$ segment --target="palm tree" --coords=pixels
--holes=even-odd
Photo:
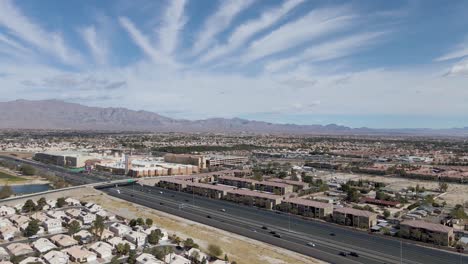
[[[102,239],[102,235],[105,228],[104,218],[102,216],[98,215],[97,214],[95,221],[93,221],[93,224],[91,229],[95,236],[97,236],[99,239],[100,240]]]

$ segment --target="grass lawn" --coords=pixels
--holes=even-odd
[[[25,179],[9,174],[4,172],[0,171],[0,180],[3,181],[9,181],[13,182],[24,181]]]

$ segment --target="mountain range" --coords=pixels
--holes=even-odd
[[[178,132],[188,132],[253,133],[292,134],[318,134],[341,135],[382,135],[386,134],[415,135],[435,135],[468,136],[468,127],[463,128],[441,129],[386,129],[352,128],[335,124],[323,125],[309,125],[279,124],[235,118],[228,119],[224,118],[213,118],[201,120],[190,120],[169,118],[149,111],[136,111],[123,108],[112,108],[90,107],[84,105],[56,100],[17,100],[6,102],[0,102],[0,129],[28,129],[73,130],[120,131]]]

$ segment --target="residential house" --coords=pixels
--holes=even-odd
[[[38,239],[32,243],[33,248],[37,250],[40,253],[44,253],[53,249],[55,249],[57,248],[51,241],[46,238],[40,238]]]
[[[86,213],[82,212],[78,217],[78,219],[80,219],[84,225],[89,225],[96,219],[96,215],[91,213]]]
[[[62,210],[51,210],[46,213],[49,217],[56,219],[62,219],[66,217],[66,213]]]
[[[45,263],[41,258],[35,257],[28,257],[18,263],[19,264],[27,264],[34,263],[36,264],[41,263],[45,264]]]
[[[78,244],[78,242],[76,240],[69,236],[64,234],[60,234],[53,236],[49,239],[52,241],[59,247],[68,247],[73,246]]]
[[[94,253],[80,246],[75,246],[68,248],[61,251],[67,253],[69,256],[71,261],[81,263],[91,263],[97,261],[97,255]]]
[[[6,246],[6,247],[13,257],[14,256],[22,256],[32,254],[34,253],[34,251],[28,244],[22,243],[13,243]]]
[[[63,228],[62,227],[62,221],[58,219],[49,219],[43,222],[43,224],[44,228],[50,233],[57,233],[62,232]]]
[[[0,236],[3,240],[7,241],[11,241],[15,237],[18,232],[19,234],[19,230],[15,227],[11,225],[10,226],[6,226],[0,227]]]
[[[124,235],[125,239],[136,245],[138,247],[145,245],[146,243],[147,234],[146,234],[142,232],[135,231],[132,231],[128,232]]]
[[[10,220],[6,218],[0,217],[0,227],[9,226],[13,226],[13,224]]]
[[[111,238],[114,237],[114,233],[107,229],[104,229],[103,233],[102,234],[101,239],[106,240]]]
[[[49,264],[68,264],[69,262],[69,255],[64,252],[53,250],[52,250],[43,256],[43,259]]]
[[[15,208],[14,208],[7,206],[3,205],[1,206],[0,207],[0,216],[5,217],[3,216],[8,216],[16,214],[16,212]]]
[[[46,213],[42,212],[37,212],[31,215],[31,219],[38,220],[39,222],[43,222],[48,220],[49,218],[49,217]]]
[[[168,264],[191,264],[191,261],[188,259],[182,256],[172,253],[167,255],[166,255],[164,259],[164,262]]]
[[[129,245],[132,250],[136,249],[136,246],[128,241],[124,240],[120,237],[117,236],[112,238],[108,240],[107,239],[107,243],[111,244],[114,248],[116,248],[118,244],[129,244]]]
[[[11,215],[9,219],[19,228],[25,225],[25,224],[27,225],[29,223],[30,219],[29,217],[21,215]]]
[[[65,201],[69,206],[79,206],[81,205],[80,201],[77,200],[72,198],[66,198]]]
[[[164,264],[164,262],[159,260],[155,257],[153,255],[146,253],[144,253],[137,257],[136,262],[138,264]]]
[[[73,235],[74,238],[80,238],[80,242],[85,244],[91,242],[93,239],[93,234],[92,234],[88,231],[83,229]]]
[[[72,208],[74,209],[69,209],[65,211],[66,215],[67,215],[75,219],[76,219],[80,216],[81,212],[81,210],[77,209],[76,209]]]
[[[132,229],[130,226],[129,226],[119,223],[113,223],[109,228],[109,230],[115,234],[117,236],[123,236],[127,233],[133,230]]]
[[[1,247],[0,248],[0,261],[8,261],[10,259],[10,255],[9,254],[6,250],[5,248]]]
[[[109,259],[112,258],[113,254],[112,256],[113,247],[112,245],[105,242],[100,241],[98,242],[97,242],[88,247],[90,251],[95,252],[99,258],[105,259]]]

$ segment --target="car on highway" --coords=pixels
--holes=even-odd
[[[335,233],[331,233],[328,235],[332,236],[336,236],[336,234]]]
[[[210,218],[211,219],[212,218],[211,215],[207,215],[206,218]]]
[[[356,252],[350,252],[349,254],[350,256],[359,257],[359,254]]]
[[[263,226],[262,225],[262,229],[267,230],[268,228],[269,227]]]
[[[277,233],[276,234],[275,232],[274,237],[281,238],[281,235]]]
[[[221,212],[225,212],[227,211],[223,208],[224,209],[220,209]]]
[[[339,254],[341,256],[347,257],[345,256],[347,256],[346,252],[341,251]]]
[[[162,202],[158,203],[161,205],[164,205],[164,203]]]
[[[163,192],[161,191],[159,191],[159,194],[163,194]]]
[[[276,234],[276,231],[272,231],[274,230],[270,231],[270,234],[274,234],[272,235]]]
[[[315,247],[316,245],[312,242],[308,242],[307,245],[311,247]]]

